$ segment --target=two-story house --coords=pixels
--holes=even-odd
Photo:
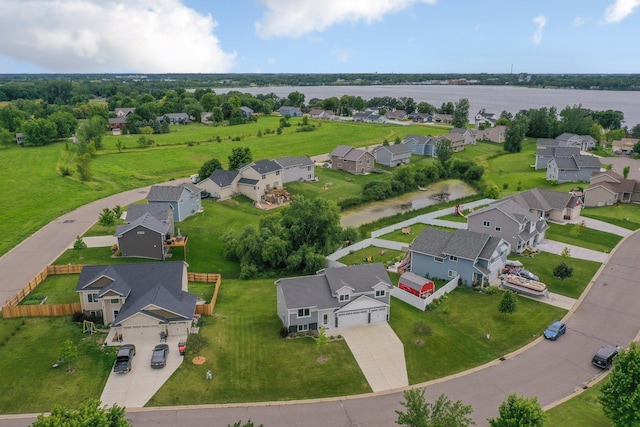
[[[480,126],[479,125],[484,123],[493,126],[495,123],[499,118],[498,114],[486,112],[485,109],[481,109],[474,117],[474,121],[476,126]]]
[[[202,189],[191,183],[185,183],[175,186],[170,186],[152,185],[146,198],[149,203],[159,203],[171,205],[175,222],[180,222],[202,210],[201,199],[201,195]]]
[[[462,135],[463,139],[463,145],[475,145],[478,137],[478,133],[474,129],[464,128],[452,128],[448,133],[451,134]]]
[[[412,152],[412,148],[405,144],[396,144],[394,145],[384,146],[384,145],[377,147],[373,150],[373,154],[377,163],[390,167],[398,166],[404,164],[409,164]]]
[[[307,156],[292,156],[288,157],[284,157],[275,159],[274,160],[282,169],[283,177],[282,182],[285,184],[290,182],[303,181],[313,181],[315,178],[314,162]]]
[[[196,184],[205,191],[207,191],[215,200],[223,201],[228,199],[238,192],[238,182],[241,177],[237,171],[230,171],[219,169],[215,169],[211,175],[204,180]]]
[[[556,145],[551,145],[545,144],[549,141],[556,141],[552,139],[539,139],[536,150],[535,170],[546,169],[550,160],[554,158],[567,158],[580,155],[580,149],[575,147],[560,147]]]
[[[451,232],[429,227],[426,227],[410,246],[411,259],[410,272],[422,277],[437,278],[448,280],[460,276],[461,283],[468,286],[475,285],[482,286],[496,282],[510,252],[510,245],[504,239],[487,234],[461,229]]]
[[[316,330],[323,326],[327,330],[338,328],[388,321],[390,313],[390,292],[392,285],[388,273],[382,264],[375,263],[335,268],[326,268],[315,275],[280,279],[276,281],[277,303],[277,313],[284,325],[291,333]]]
[[[411,134],[407,134],[402,143],[411,148],[413,154],[418,155],[433,157],[435,157],[435,150],[437,142],[436,138],[432,136],[426,136]]]
[[[365,174],[369,173],[374,169],[375,163],[375,159],[373,155],[365,150],[355,148],[350,146],[340,145],[333,150],[330,154],[331,164],[333,169],[346,171],[355,174]]]
[[[256,202],[260,202],[265,200],[265,192],[283,186],[283,169],[278,163],[272,160],[260,160],[241,167],[238,172],[241,177],[237,182],[237,186],[238,192],[245,195]]]
[[[480,139],[497,143],[504,143],[505,141],[506,130],[506,126],[502,125],[498,125],[493,127],[487,128],[483,131],[482,130],[482,135]]]
[[[589,182],[590,178],[592,174],[600,171],[601,165],[600,159],[595,156],[578,154],[567,157],[560,157],[556,156],[547,162],[546,180],[555,181],[559,183],[574,182]]]
[[[512,195],[507,198],[513,200],[521,206],[526,208],[535,216],[556,222],[562,222],[573,219],[579,216],[581,212],[582,204],[581,198],[569,192],[564,192],[535,188],[523,192]]]
[[[115,232],[121,256],[126,257],[134,257],[164,260],[170,248],[166,243],[174,234],[174,222],[173,209],[170,204],[149,203],[129,206],[125,220],[127,224],[118,226]]]
[[[585,207],[609,206],[618,203],[640,203],[640,182],[636,180],[626,179],[618,173],[611,170],[594,173],[591,178],[589,186],[584,193]]]

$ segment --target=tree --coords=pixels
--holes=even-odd
[[[229,170],[238,170],[242,164],[248,164],[252,162],[252,155],[251,151],[249,147],[243,148],[232,148],[232,154],[228,157],[229,161]]]
[[[82,142],[86,143],[93,142],[96,149],[102,149],[102,138],[106,124],[105,120],[100,116],[94,116],[89,119],[90,120],[79,127],[78,132],[78,137],[79,143]]]
[[[631,137],[636,138],[640,138],[640,123],[637,124],[631,128],[630,135]]]
[[[488,419],[490,427],[519,427],[523,426],[530,427],[541,427],[545,425],[548,415],[541,407],[536,397],[528,398],[519,396],[512,392],[501,404],[499,408],[499,417],[494,419]]]
[[[438,397],[437,401],[433,404],[426,402],[424,395],[425,391],[422,387],[421,389],[413,389],[405,391],[403,395],[405,400],[399,403],[406,408],[406,412],[399,410],[394,410],[398,416],[396,423],[402,426],[413,427],[445,427],[449,426],[464,427],[476,424],[473,420],[467,416],[473,412],[471,405],[464,405],[462,401],[451,402],[448,397],[443,394]]]
[[[464,128],[468,125],[469,121],[469,112],[470,104],[468,98],[462,98],[455,104],[455,108],[452,117],[452,125],[456,128]]]
[[[100,215],[99,216],[99,224],[103,226],[112,226],[115,224],[116,220],[117,219],[115,214],[114,211],[108,208],[104,208]]]
[[[65,360],[68,364],[68,368],[67,373],[72,371],[71,365],[72,361],[76,360],[78,357],[78,347],[70,340],[72,339],[68,339],[63,342],[61,350],[61,358]]]
[[[554,268],[553,273],[554,277],[561,278],[559,279],[563,280],[566,278],[571,277],[573,273],[573,268],[568,265],[564,262],[562,262]]]
[[[522,146],[528,126],[527,120],[525,116],[519,116],[513,121],[509,122],[505,132],[505,136],[504,149],[509,152],[514,153],[522,151]]]
[[[453,150],[451,141],[445,138],[438,140],[435,152],[436,156],[442,165],[444,166],[447,161],[452,157]]]
[[[81,236],[78,235],[73,245],[73,249],[78,250],[85,249],[87,248],[87,244],[84,241]]]
[[[212,158],[203,164],[199,171],[199,182],[209,177],[214,171],[218,169],[222,169],[222,166],[220,162],[217,158]]]
[[[77,426],[112,427],[121,427],[132,426],[125,418],[125,408],[115,404],[110,408],[100,406],[100,401],[96,399],[92,399],[82,404],[78,410],[55,405],[49,416],[40,413],[37,419],[31,425],[31,427],[46,427]]]
[[[624,179],[627,179],[629,175],[630,171],[630,166],[628,165],[623,167],[623,175]]]
[[[90,153],[86,152],[88,153],[80,154],[76,159],[76,168],[79,174],[82,181],[90,181],[92,176],[91,171],[91,162],[92,158]]]
[[[328,339],[326,333],[326,329],[323,325],[320,328],[319,334],[316,340],[316,344],[320,353],[320,357],[323,358],[323,350],[328,344]]]
[[[24,122],[22,126],[22,131],[24,134],[24,146],[41,146],[49,143],[56,137],[57,129],[55,123],[47,119],[38,118],[30,121]]]
[[[504,314],[509,314],[514,313],[517,309],[517,303],[516,296],[513,292],[509,291],[505,291],[503,296],[499,304],[499,311]]]
[[[0,145],[5,146],[3,147],[8,148],[11,144],[12,143],[16,144],[16,139],[14,135],[9,131],[6,129],[0,127]]]
[[[492,185],[487,185],[484,190],[484,196],[488,198],[494,199],[498,199],[500,194],[500,190],[498,186],[494,184]]]
[[[561,253],[560,256],[566,259],[571,257],[571,252],[569,248],[565,246]]]
[[[339,209],[335,203],[321,198],[307,198],[299,196],[294,198],[290,205],[285,207],[282,211],[281,223],[287,237],[286,240],[292,245],[293,251],[305,246],[315,249],[317,253],[328,254],[335,249],[340,242],[341,232]]]
[[[640,347],[633,341],[627,350],[621,349],[615,363],[605,384],[603,385],[599,399],[602,405],[604,414],[612,423],[614,427],[631,426],[640,426]]]
[[[208,92],[203,95],[200,99],[200,104],[205,111],[213,112],[214,107],[219,107],[220,103],[219,97],[213,92]]]

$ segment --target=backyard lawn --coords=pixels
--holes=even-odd
[[[602,231],[596,229],[583,227],[578,224],[568,224],[564,225],[552,223],[549,223],[549,228],[545,234],[546,238],[552,240],[589,249],[608,253],[622,240],[622,236]]]
[[[353,252],[346,256],[339,259],[338,261],[346,265],[364,264],[369,262],[386,264],[400,261],[404,255],[405,252],[371,246],[366,248]]]

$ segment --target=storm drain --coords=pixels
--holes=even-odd
[[[64,220],[63,223],[73,223],[76,221],[72,219],[68,219],[70,220]]]

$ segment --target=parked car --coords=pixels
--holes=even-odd
[[[516,274],[521,277],[525,278],[529,280],[539,281],[539,277],[528,270],[524,269],[520,269]]]
[[[157,344],[154,349],[152,354],[151,361],[151,368],[157,369],[165,367],[169,350],[169,346],[166,344]]]
[[[549,326],[544,332],[544,338],[554,341],[566,332],[566,325],[560,321],[556,321]]]
[[[619,350],[617,346],[612,346],[608,345],[600,348],[597,353],[593,356],[592,360],[592,364],[602,369],[610,369],[616,357],[618,356]]]
[[[131,344],[126,344],[121,346],[117,354],[115,363],[113,368],[113,372],[118,373],[126,373],[130,371],[132,366],[132,360],[136,353],[135,345]]]

